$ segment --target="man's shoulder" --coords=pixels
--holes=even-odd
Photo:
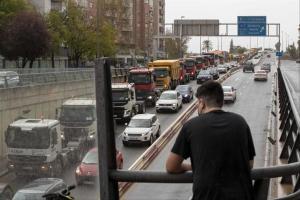
[[[246,121],[243,116],[242,116],[239,114],[231,112],[225,112],[229,117],[242,122],[246,122]]]

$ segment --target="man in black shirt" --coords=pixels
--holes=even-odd
[[[170,173],[182,173],[189,170],[193,170],[193,200],[253,200],[253,191],[250,171],[253,166],[253,161],[255,154],[255,150],[251,134],[250,129],[244,118],[237,114],[226,112],[221,109],[223,105],[224,97],[222,86],[218,83],[213,81],[208,81],[197,89],[198,109],[199,116],[188,121],[183,127],[177,138],[166,163],[166,170]],[[187,158],[191,158],[191,165],[183,162]]]

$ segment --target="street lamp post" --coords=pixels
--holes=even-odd
[[[179,57],[182,58],[183,57],[183,53],[182,46],[183,48],[182,43],[182,30],[183,28],[182,21],[180,21],[181,26],[180,27],[180,41],[179,48],[180,46],[179,53]],[[181,16],[181,20],[185,18],[185,16]]]

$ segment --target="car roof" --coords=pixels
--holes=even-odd
[[[264,70],[258,70],[254,73],[266,73],[266,71]]]
[[[166,93],[173,94],[175,93],[176,95],[177,91],[173,90],[166,90],[168,91],[164,91],[162,94]]]
[[[139,114],[132,117],[132,119],[150,119],[154,117],[156,115],[154,114],[144,113],[146,114]]]
[[[222,86],[222,88],[225,88],[228,89],[226,88],[230,89],[233,87],[231,86],[227,86],[229,85],[225,86]]]
[[[19,191],[24,193],[35,192],[42,192],[46,193],[58,184],[63,183],[65,182],[61,179],[57,178],[40,178],[31,182],[25,186],[21,189]]]
[[[19,127],[27,129],[38,128],[52,127],[58,124],[59,124],[59,122],[58,120],[50,119],[22,119],[15,121],[9,125],[11,126],[9,127]]]

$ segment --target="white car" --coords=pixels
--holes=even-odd
[[[138,114],[131,118],[130,122],[122,134],[122,138],[123,144],[124,146],[128,146],[129,143],[146,143],[150,146],[155,140],[155,139],[159,137],[160,133],[160,124],[158,119],[156,115],[154,114]]]
[[[224,100],[225,102],[229,101],[234,102],[236,101],[236,89],[232,86],[222,86],[224,94]]]
[[[0,71],[0,88],[4,88],[13,87],[19,86],[20,82],[20,79],[18,73],[13,71]]]
[[[255,72],[254,75],[254,81],[267,81],[268,79],[268,75],[266,71],[264,70],[259,70]]]
[[[177,112],[182,106],[182,96],[178,91],[168,90],[169,91],[164,91],[161,95],[159,99],[156,103],[156,111],[159,112],[162,110],[170,110],[175,111]]]

